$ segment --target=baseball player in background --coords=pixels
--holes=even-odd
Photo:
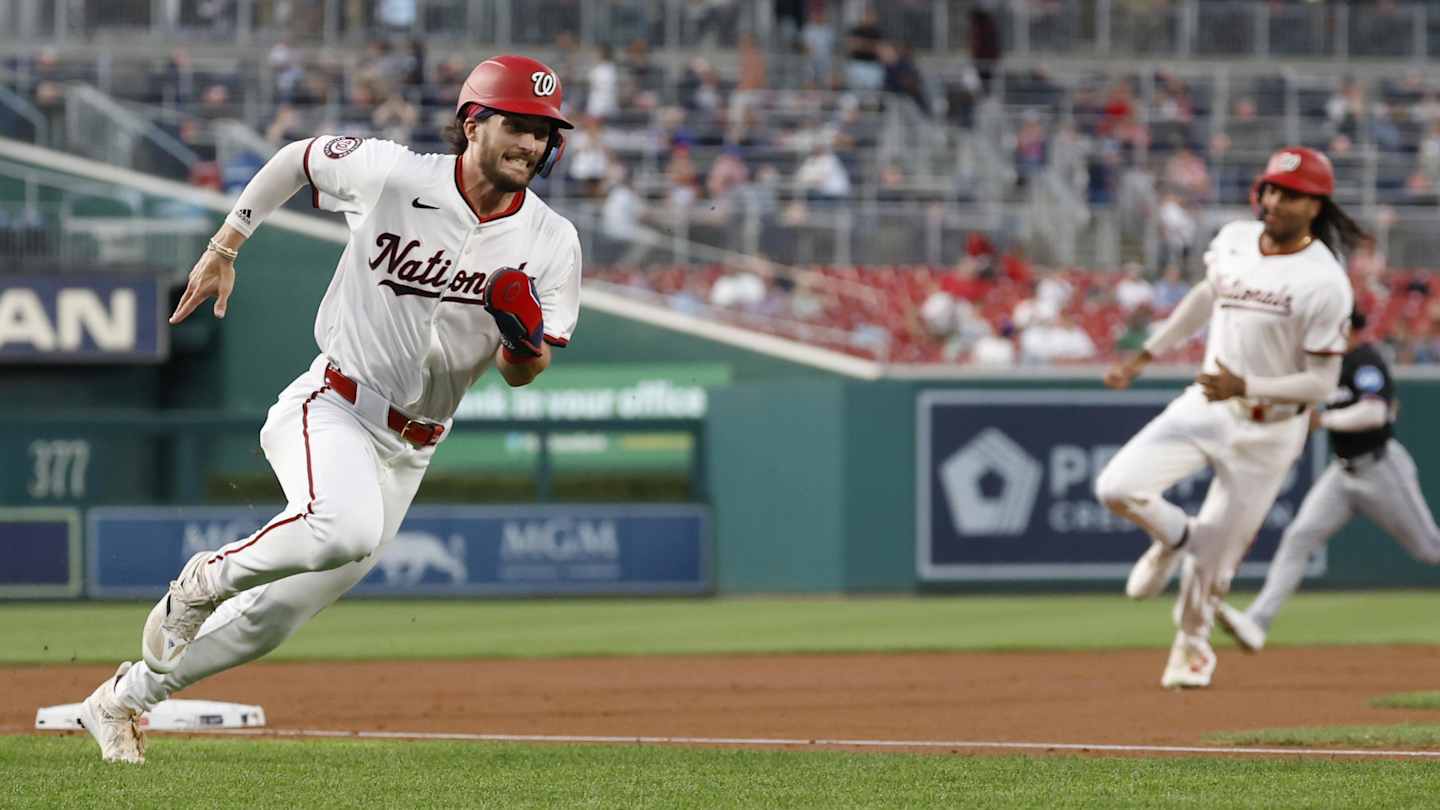
[[[1350,347],[1343,359],[1339,385],[1324,411],[1313,411],[1310,421],[1311,429],[1326,428],[1336,457],[1303,500],[1297,515],[1284,533],[1261,592],[1253,604],[1243,612],[1223,602],[1218,606],[1217,621],[1247,651],[1258,653],[1280,608],[1298,588],[1308,561],[1358,511],[1394,536],[1414,558],[1430,565],[1440,564],[1440,530],[1421,492],[1415,463],[1405,448],[1391,435],[1398,407],[1392,376],[1386,362],[1374,346],[1359,339],[1366,323],[1362,312],[1352,314]]]
[[[1330,199],[1335,185],[1331,163],[1321,152],[1293,146],[1274,153],[1254,187],[1260,221],[1235,221],[1222,227],[1205,253],[1205,275],[1150,337],[1141,352],[1109,369],[1103,381],[1111,388],[1126,389],[1152,358],[1180,344],[1208,323],[1205,355],[1198,379],[1123,446],[1096,478],[1096,496],[1109,510],[1138,524],[1153,541],[1129,574],[1125,593],[1139,600],[1161,592],[1186,553],[1194,559],[1191,576],[1183,577],[1174,615],[1177,631],[1161,681],[1163,687],[1208,687],[1217,663],[1209,641],[1218,602],[1228,591],[1231,576],[1265,518],[1307,436],[1306,410],[1327,399],[1338,381],[1352,307],[1352,291],[1338,256],[1364,236],[1362,230]],[[1209,465],[1215,474],[1199,512],[1192,517],[1162,496],[1169,487]]]
[[[525,386],[549,366],[552,346],[566,346],[578,319],[581,254],[576,229],[526,188],[534,176],[547,174],[563,152],[562,86],[556,74],[538,60],[502,55],[477,65],[460,88],[456,118],[445,133],[453,154],[417,154],[393,142],[327,135],[286,145],[251,180],[196,265],[170,322],[179,323],[212,296],[215,317],[224,317],[234,283],[236,251],[266,217],[308,182],[314,206],[344,214],[351,234],[317,314],[314,333],[321,354],[280,396],[260,432],[261,446],[285,493],[288,507],[253,535],[190,558],[148,617],[142,633],[143,663],[124,663],[83,702],[80,720],[96,739],[106,761],[144,762],[138,715],[178,690],[267,653],[364,577],[398,528],[462,397],[479,375],[492,365],[511,386]]]

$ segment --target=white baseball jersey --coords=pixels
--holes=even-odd
[[[492,361],[499,344],[499,331],[482,304],[486,280],[502,268],[517,268],[533,278],[541,305],[546,341],[554,346],[566,346],[578,320],[581,255],[577,229],[529,190],[517,193],[510,209],[481,220],[462,191],[462,157],[453,155],[418,154],[390,141],[319,135],[306,146],[304,164],[316,207],[344,213],[352,234],[318,311],[315,327],[316,344],[346,374],[365,383],[410,414],[441,421],[452,416],[467,389]]]
[[[1239,376],[1277,377],[1306,371],[1305,354],[1345,354],[1353,296],[1347,276],[1331,251],[1318,239],[1294,254],[1262,255],[1259,244],[1264,225],[1257,221],[1236,221],[1221,228],[1205,254],[1207,279],[1215,290],[1215,304],[1209,325],[1204,370],[1217,372],[1217,358]]]

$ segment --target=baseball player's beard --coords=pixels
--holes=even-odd
[[[533,169],[528,170],[524,180],[518,181],[505,172],[503,168],[507,160],[502,152],[492,160],[481,160],[481,166],[482,172],[487,180],[499,191],[508,193],[523,190],[528,186],[529,180],[533,173]]]

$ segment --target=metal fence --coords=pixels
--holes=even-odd
[[[566,42],[623,44],[640,38],[659,48],[730,47],[747,31],[766,41],[794,35],[794,22],[778,14],[774,1],[694,2],[687,0],[422,0],[394,3],[347,0],[237,0],[227,3],[164,2],[151,0],[0,0],[0,40],[69,42],[94,39],[174,41],[177,37],[243,45],[280,40],[321,46],[357,41],[379,33],[413,34],[429,41],[460,41],[477,46],[566,47]],[[1010,56],[1049,54],[1100,57],[1154,55],[1204,59],[1296,57],[1334,59],[1424,59],[1440,51],[1440,9],[1426,2],[1258,2],[1254,0],[1170,0],[1162,3],[1127,0],[1034,0],[984,3],[971,0],[892,0],[881,9],[880,23],[888,35],[929,53],[964,52],[971,44],[976,12],[991,14],[1000,50]],[[829,0],[830,19],[844,26],[853,22],[854,10],[868,4]]]

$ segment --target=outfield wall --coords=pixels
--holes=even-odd
[[[1065,399],[1052,396],[1057,389],[1108,396],[1096,380],[988,380],[970,381],[892,381],[757,382],[716,390],[711,400],[708,476],[717,529],[717,588],[722,592],[806,591],[821,592],[1119,587],[1129,564],[1148,544],[1137,530],[1075,534],[1073,565],[1056,576],[1044,576],[1044,569],[1019,576],[1012,571],[990,577],[921,579],[917,440],[921,392],[968,392],[983,400],[1000,391],[1035,392],[1061,405],[1031,417],[1000,411],[1007,418],[1020,419],[1021,429],[1008,429],[1024,444],[1030,431],[1059,435],[1047,440],[1052,448],[1073,434],[1077,446],[1098,451],[1100,443],[1122,443],[1126,418],[1136,427],[1162,406],[1157,403],[1104,422],[1063,424]],[[1376,526],[1357,517],[1331,542],[1318,584],[1342,587],[1440,586],[1440,569],[1417,564]],[[1403,406],[1396,437],[1410,449],[1420,469],[1422,489],[1432,503],[1440,503],[1440,434],[1422,418],[1440,405],[1440,385],[1430,380],[1400,383]],[[1238,581],[1238,587],[1256,587],[1288,513],[1294,510],[1310,481],[1328,461],[1322,438],[1305,455],[1268,531],[1264,531]],[[1009,561],[1025,557],[1027,542],[1065,549],[1068,539],[1048,533],[1044,524],[1047,501],[1042,490],[1025,534],[974,537],[975,544],[995,544],[981,551]],[[1091,477],[1104,458],[1090,457],[1090,470],[1075,470],[1066,492],[1067,508],[1076,513],[1087,501]],[[1137,387],[1163,401],[1180,391],[1181,381],[1153,381]],[[1182,494],[1192,511],[1203,493],[1203,480]],[[1049,469],[1041,473],[1041,490],[1057,486]]]

